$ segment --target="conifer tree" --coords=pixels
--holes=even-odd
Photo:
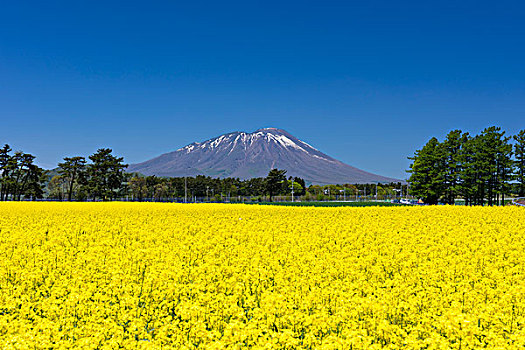
[[[422,149],[416,151],[414,157],[408,157],[414,162],[410,165],[410,169],[408,172],[412,174],[409,179],[410,187],[410,193],[420,198],[427,204],[437,204],[445,189],[444,182],[444,173],[443,169],[444,163],[444,158],[443,149],[437,139],[433,137],[424,145]]]
[[[518,184],[518,194],[521,198],[525,196],[525,129],[519,132],[518,134],[513,137],[515,141],[514,149],[515,159],[516,159],[515,163],[516,173],[516,180]]]
[[[443,169],[444,189],[444,196],[443,201],[448,204],[454,204],[456,198],[460,193],[460,177],[462,162],[462,149],[468,137],[468,133],[464,133],[460,130],[454,130],[449,132],[445,140],[439,145],[441,146],[444,159]]]
[[[78,185],[78,183],[82,183],[82,181],[85,176],[85,169],[86,161],[84,157],[76,156],[78,157],[65,157],[63,162],[58,164],[59,168],[59,173],[62,177],[67,183],[68,193],[67,192],[68,202],[72,200],[73,191],[75,185]]]
[[[286,182],[286,170],[272,169],[269,173],[265,180],[266,191],[269,195],[270,202],[272,201],[272,197],[282,192],[283,187],[283,183]]]
[[[123,172],[127,165],[123,163],[123,157],[116,157],[112,154],[112,150],[108,148],[102,148],[97,150],[97,152],[89,157],[93,164],[88,164],[86,173],[87,177],[86,186],[89,193],[95,199],[107,200],[117,197],[117,192],[122,186],[125,177]]]

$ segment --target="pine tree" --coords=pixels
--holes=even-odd
[[[283,183],[286,182],[286,170],[272,169],[267,176],[265,180],[266,191],[269,195],[270,202],[272,201],[272,197],[282,192],[283,187]]]
[[[459,157],[461,165],[459,173],[459,193],[465,200],[465,205],[473,205],[477,204],[478,184],[479,186],[478,179],[479,175],[476,163],[478,159],[477,152],[478,138],[467,136],[465,141],[460,151]]]
[[[127,166],[127,164],[123,164],[123,157],[116,157],[112,155],[112,150],[107,148],[102,148],[88,158],[93,162],[87,166],[87,172],[86,170],[87,179],[86,186],[88,191],[95,200],[97,198],[105,200],[115,198],[116,194],[116,191],[120,189],[125,178],[123,172],[123,171]]]
[[[461,152],[464,145],[468,138],[468,133],[464,133],[460,130],[454,130],[449,132],[445,140],[440,145],[442,149],[444,160],[443,168],[444,188],[444,196],[443,201],[448,204],[455,204],[455,199],[460,193],[460,177],[462,162],[462,154]]]
[[[410,165],[410,169],[408,172],[412,174],[409,179],[410,187],[410,193],[422,199],[424,203],[431,204],[437,204],[439,199],[444,193],[445,188],[444,183],[444,158],[443,149],[437,139],[434,137],[427,142],[422,149],[416,151],[414,157],[408,157],[414,162]]]
[[[0,200],[5,200],[7,196],[9,184],[9,170],[10,170],[9,166],[11,161],[11,157],[10,152],[12,151],[11,147],[6,143],[0,150]]]
[[[504,192],[508,192],[508,183],[511,179],[512,175],[512,163],[511,159],[512,153],[512,147],[508,142],[510,138],[504,136],[505,132],[498,127],[493,126],[482,130],[479,138],[480,142],[477,156],[478,160],[480,175],[480,179],[483,183],[483,187],[485,190],[480,198],[483,205],[486,198],[488,205],[498,204],[500,195],[504,196]]]
[[[518,134],[513,137],[516,142],[514,146],[514,152],[516,160],[515,162],[516,174],[516,180],[518,184],[518,193],[520,197],[525,197],[525,129],[519,132]]]
[[[71,201],[75,184],[78,184],[85,176],[85,169],[86,161],[84,157],[76,156],[78,157],[65,157],[63,162],[58,164],[59,168],[59,173],[62,177],[67,182],[68,194],[67,192],[68,201]]]

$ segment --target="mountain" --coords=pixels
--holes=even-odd
[[[307,183],[320,184],[363,183],[384,182],[396,182],[400,180],[373,174],[356,168],[339,161],[325,154],[281,129],[273,128],[263,128],[252,133],[240,132],[233,132],[202,142],[193,143],[175,151],[161,155],[145,162],[130,165],[127,171],[150,175],[173,177],[204,175],[214,177],[237,177],[243,179],[255,177],[265,177],[271,168],[286,169],[288,175],[297,176],[305,179]]]

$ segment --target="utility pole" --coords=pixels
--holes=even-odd
[[[187,179],[188,178],[184,177],[185,183],[185,196],[184,203],[187,203]]]
[[[294,181],[292,178],[292,187],[291,191],[292,199],[292,204],[294,201]]]
[[[378,198],[378,182],[376,182],[376,187],[375,198],[376,202]]]

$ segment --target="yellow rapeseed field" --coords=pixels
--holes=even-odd
[[[7,349],[135,349],[231,348],[302,349],[522,349],[525,345],[525,213],[524,208],[440,207],[321,208],[204,204],[199,205],[118,203],[0,203],[0,349]]]

